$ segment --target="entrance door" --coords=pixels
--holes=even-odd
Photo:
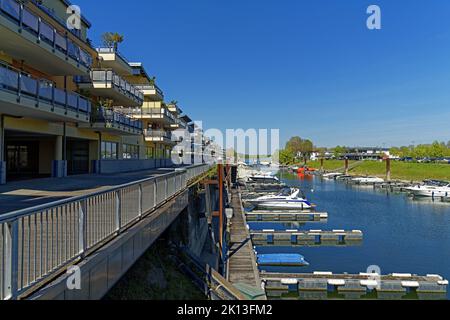
[[[68,140],[67,143],[68,167],[68,174],[71,175],[81,174],[85,174],[89,173],[89,141],[77,140]]]
[[[29,142],[11,141],[6,143],[5,150],[7,166],[7,176],[8,180],[26,179],[33,178],[39,176],[39,142]]]

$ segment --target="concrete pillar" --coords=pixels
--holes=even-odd
[[[4,144],[5,139],[4,120],[4,115],[0,115],[0,185],[5,184],[6,184],[6,164],[4,155],[5,143]]]
[[[52,177],[55,178],[59,178],[66,177],[67,175],[67,171],[66,150],[65,135],[64,136],[56,136],[54,154],[54,159],[52,163]],[[64,129],[64,134],[65,134],[65,130]]]
[[[63,136],[56,136],[55,146],[54,153],[54,160],[60,161],[58,160],[63,160]]]
[[[386,180],[389,181],[391,180],[391,160],[388,156],[386,159]]]
[[[345,175],[348,175],[349,173],[349,161],[346,157],[345,162]]]

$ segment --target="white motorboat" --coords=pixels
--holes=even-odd
[[[270,174],[266,174],[260,173],[262,174],[255,174],[247,177],[247,181],[251,182],[266,183],[275,183],[279,182],[279,179],[275,176]]]
[[[379,183],[383,183],[384,181],[384,179],[377,177],[356,177],[358,178],[354,178],[351,180],[357,183],[364,184]]]
[[[339,176],[343,175],[343,173],[331,172],[333,173],[327,173],[322,175],[323,178],[328,179],[334,179],[338,177]]]
[[[248,200],[248,202],[260,208],[269,209],[299,209],[303,210],[312,208],[312,204],[301,196],[300,195],[301,190],[293,187],[290,191],[290,194],[286,195],[281,193],[277,195],[268,195],[264,196],[254,199]]]
[[[405,189],[415,196],[432,197],[446,197],[450,196],[450,183],[445,181],[429,180],[423,182],[424,184],[411,187]]]
[[[281,192],[268,194],[252,199],[248,199],[245,201],[255,205],[264,202],[279,200],[283,200],[292,196],[297,196],[300,194],[300,190],[296,188],[285,188],[280,191]],[[303,195],[301,198],[304,199]]]

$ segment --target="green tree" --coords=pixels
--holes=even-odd
[[[290,165],[295,163],[295,155],[292,150],[287,149],[283,149],[279,151],[279,160],[280,164],[285,165]]]
[[[336,159],[337,158],[338,158],[342,156],[347,152],[347,148],[343,146],[339,146],[339,145],[334,148],[333,153]]]

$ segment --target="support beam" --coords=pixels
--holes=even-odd
[[[0,115],[0,185],[7,183],[6,182],[6,163],[4,160],[5,139],[5,128],[4,121],[5,117],[2,113],[2,115]]]
[[[55,142],[54,155],[54,159],[52,163],[52,177],[57,178],[67,177],[67,147],[66,128],[66,124],[64,121],[63,126],[63,130],[62,135],[56,136]]]

